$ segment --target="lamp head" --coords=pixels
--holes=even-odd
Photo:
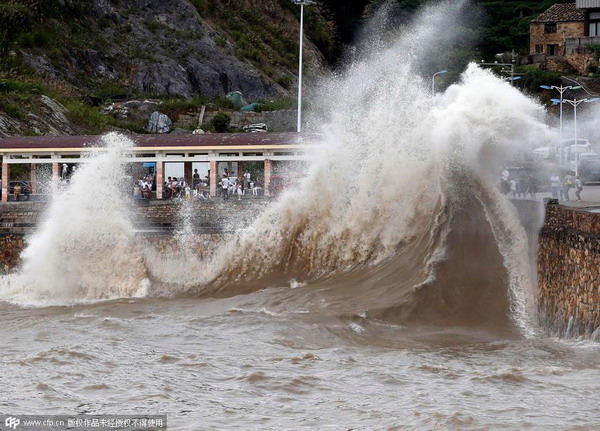
[[[552,88],[551,86],[545,85],[540,85],[540,88],[548,90],[551,90]]]
[[[298,5],[302,5],[306,6],[314,4],[316,2],[313,0],[291,0],[294,4]]]

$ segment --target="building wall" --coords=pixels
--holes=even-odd
[[[545,33],[545,23],[532,23],[530,26],[530,54],[532,55],[536,54],[536,45],[543,45],[544,49],[543,53],[548,55],[547,46],[548,44],[559,45],[558,51],[559,55],[564,55],[564,51],[567,38],[577,38],[585,36],[585,23],[582,21],[577,22],[557,22],[557,33]]]
[[[600,8],[600,0],[576,0],[576,4],[577,8]]]
[[[598,336],[600,325],[600,213],[580,211],[550,203],[546,207],[546,219],[539,237],[538,259],[537,268],[539,292],[539,314],[541,322],[554,334],[571,337],[583,335],[590,337],[596,331],[595,336]]]

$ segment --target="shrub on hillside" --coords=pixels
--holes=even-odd
[[[226,133],[229,129],[231,121],[231,117],[226,113],[220,112],[211,120],[211,124],[214,128],[215,132],[220,133]]]
[[[0,56],[5,54],[11,48],[14,41],[20,34],[23,30],[28,29],[31,25],[33,17],[31,9],[26,6],[20,4],[9,2],[0,2]]]

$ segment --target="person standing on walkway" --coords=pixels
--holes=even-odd
[[[582,200],[580,194],[583,188],[581,179],[580,179],[578,175],[575,180],[575,185],[576,189],[575,194],[577,198],[576,201],[579,202]]]
[[[525,196],[526,198],[528,193],[531,197],[531,198],[536,199],[537,187],[537,181],[535,177],[531,175],[528,175],[526,181],[526,189]]]
[[[223,198],[224,200],[228,200],[229,194],[229,180],[226,174],[223,175],[222,184],[222,188]]]
[[[200,180],[200,176],[197,169],[194,170],[192,185],[193,189],[197,191],[199,186]]]
[[[570,201],[570,197],[569,194],[570,190],[574,185],[573,180],[571,175],[566,175],[565,178],[563,186],[563,196],[566,201]]]
[[[500,189],[501,187],[501,192],[505,195],[509,193],[510,191],[510,186],[509,182],[510,174],[509,172],[505,167],[501,173],[501,184]]]
[[[560,180],[559,175],[556,174],[552,175],[550,179],[552,196],[553,198],[558,199],[559,190],[560,186]]]
[[[19,201],[19,197],[21,193],[22,189],[20,183],[17,183],[14,188],[13,191],[13,197],[15,202],[17,202]]]
[[[517,192],[517,182],[514,178],[508,181],[511,195],[513,199],[516,198]]]

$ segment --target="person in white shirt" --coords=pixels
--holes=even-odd
[[[227,176],[223,174],[222,185],[223,200],[228,200],[229,194],[229,188],[230,182]]]
[[[509,181],[510,189],[511,194],[514,199],[516,197],[517,187],[517,181],[514,179],[513,179]]]
[[[510,185],[508,181],[509,181],[510,175],[509,171],[505,167],[501,173],[501,192],[506,195],[510,190]]]
[[[250,187],[251,180],[251,176],[250,172],[246,171],[244,174],[244,189],[249,189]]]
[[[555,175],[552,175],[550,179],[552,196],[557,199],[558,197],[560,186],[560,178],[558,175],[554,174]]]

